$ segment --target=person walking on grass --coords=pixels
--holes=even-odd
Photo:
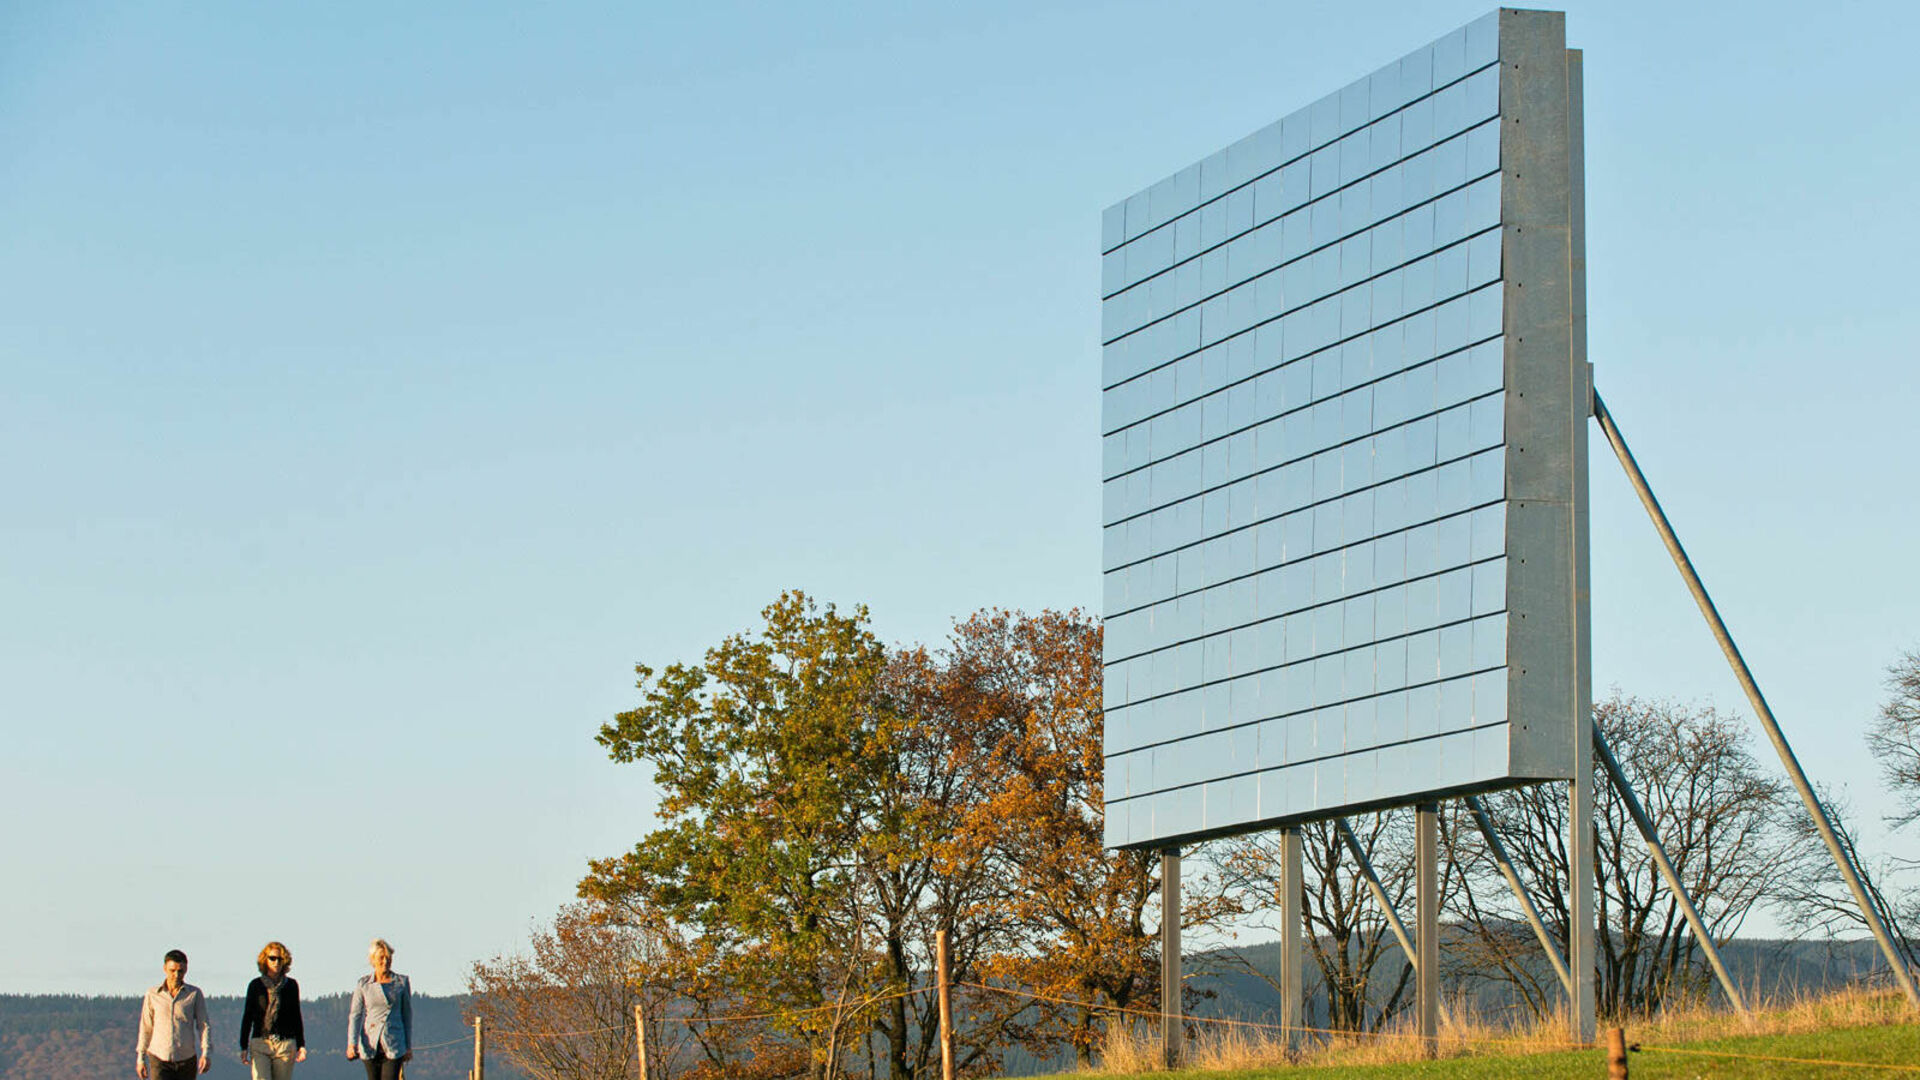
[[[351,995],[349,1005],[347,1058],[364,1061],[369,1080],[399,1080],[402,1065],[411,1057],[411,1034],[413,1022],[408,978],[391,970],[393,949],[385,940],[377,938],[371,942],[368,957],[372,972],[361,977]]]
[[[206,1073],[210,1068],[210,1027],[205,997],[199,989],[185,982],[189,960],[183,951],[176,949],[166,952],[163,963],[164,981],[144,994],[136,1051],[135,1074],[143,1080],[192,1080],[196,1073]]]
[[[304,1030],[297,982],[288,975],[292,961],[290,951],[282,942],[270,941],[257,956],[258,976],[247,986],[239,1038],[242,1065],[250,1065],[252,1080],[290,1080],[295,1063],[305,1061]]]

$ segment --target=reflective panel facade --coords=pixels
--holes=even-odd
[[[1109,846],[1148,846],[1570,773],[1586,631],[1574,569],[1583,563],[1585,372],[1572,350],[1573,175],[1563,25],[1558,13],[1502,11],[1479,20],[1109,208],[1103,222],[1103,418],[1106,836]]]

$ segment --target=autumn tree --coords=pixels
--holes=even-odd
[[[1101,1011],[1010,995],[998,987],[1125,1008],[1150,1003],[1158,991],[1158,861],[1154,853],[1104,850],[1100,626],[1080,613],[983,612],[959,624],[944,646],[884,649],[871,633],[864,608],[847,615],[791,592],[765,610],[762,631],[728,637],[697,665],[637,666],[640,703],[603,728],[599,739],[617,761],[650,763],[661,796],[658,826],[626,854],[593,862],[580,892],[634,918],[660,920],[687,933],[669,980],[692,1009],[712,1010],[730,994],[738,1010],[773,1012],[775,1031],[805,1050],[805,1071],[817,1080],[853,1074],[912,1080],[938,1069],[937,1024],[929,988],[936,935],[947,932],[962,1015],[958,1063],[965,1073],[995,1073],[1002,1049],[1017,1042],[1042,1055],[1065,1039],[1088,1061],[1105,1028]],[[782,1046],[766,1041],[749,1051],[722,1043],[718,1024],[699,1027],[693,1050],[720,1077],[774,1077]],[[1197,873],[1186,882],[1185,925],[1213,923],[1233,907],[1215,881]]]
[[[678,1057],[687,1032],[683,1025],[663,1023],[672,995],[655,976],[668,952],[664,928],[611,918],[602,906],[584,901],[563,907],[549,925],[535,929],[527,953],[503,955],[475,963],[468,976],[469,1016],[485,1019],[494,1049],[535,1080],[627,1080],[632,1072],[636,1007],[651,1019],[649,1039],[662,1066]]]
[[[933,1075],[940,1069],[937,1000],[933,995],[905,993],[933,979],[937,934],[946,932],[956,1004],[971,1020],[956,1032],[956,1069],[962,1073],[998,1073],[1004,1046],[1028,1034],[1017,1009],[982,999],[965,985],[978,979],[981,959],[1019,946],[1019,930],[1007,907],[1007,882],[989,850],[969,840],[965,826],[991,796],[991,773],[981,765],[981,745],[967,733],[966,694],[957,691],[948,655],[919,646],[894,650],[884,680],[888,707],[901,721],[899,735],[886,748],[892,782],[880,790],[860,841],[860,889],[871,936],[882,947],[881,965],[891,994],[872,1022],[889,1080]]]
[[[1021,946],[988,958],[981,970],[998,982],[1052,997],[1127,1009],[1155,1004],[1159,988],[1158,857],[1153,851],[1107,851],[1103,837],[1104,762],[1101,693],[1101,627],[1080,612],[1043,612],[1035,616],[990,609],[958,624],[943,655],[951,710],[974,747],[967,753],[984,771],[987,797],[972,806],[957,841],[963,848],[990,853],[1006,884],[998,902],[1020,925]],[[1083,1065],[1089,1063],[1106,1030],[1107,1012],[1035,999],[1035,1037],[1064,1036]],[[1216,880],[1197,875],[1184,883],[1183,927],[1215,924],[1233,909]]]
[[[1001,865],[967,831],[994,782],[946,658],[919,647],[885,650],[868,629],[865,609],[846,615],[791,592],[764,611],[764,631],[728,638],[696,666],[638,667],[641,704],[602,729],[601,740],[616,760],[652,763],[661,793],[661,825],[624,857],[595,861],[581,891],[642,917],[664,918],[693,932],[678,981],[712,1001],[724,986],[746,1011],[773,1010],[779,1027],[807,1047],[815,1078],[860,1071],[899,1080],[929,1075],[940,1067],[932,981],[936,935],[949,934],[954,977],[972,982],[980,960],[1019,946]],[[998,1071],[1000,1049],[1026,1031],[1014,1010],[981,1003],[958,1045],[963,1072]],[[747,1056],[722,1043],[729,1027],[700,1026],[699,1048],[716,1069],[779,1059],[771,1044]]]

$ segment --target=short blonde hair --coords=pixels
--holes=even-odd
[[[268,974],[268,962],[270,954],[277,953],[285,958],[285,963],[281,970],[283,974],[291,968],[293,958],[289,949],[282,943],[278,941],[270,941],[260,950],[256,961],[258,969],[262,975]]]
[[[375,954],[384,953],[390,961],[395,950],[385,939],[376,937],[370,942],[368,954],[369,961]]]

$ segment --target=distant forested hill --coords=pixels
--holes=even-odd
[[[126,1080],[132,1075],[140,1005],[139,997],[86,997],[67,995],[0,995],[0,1080]],[[454,1045],[419,1051],[408,1067],[409,1080],[463,1080],[472,1064],[470,1029],[461,1017],[465,998],[414,996],[415,1042],[424,1048],[452,1041]],[[310,1059],[295,1070],[298,1080],[365,1080],[363,1067],[344,1058],[347,996],[338,993],[302,1002]],[[238,1027],[242,1004],[239,997],[209,998],[214,1050],[212,1076],[237,1080],[248,1075],[238,1061]],[[495,1054],[488,1061],[489,1080],[524,1080]]]

